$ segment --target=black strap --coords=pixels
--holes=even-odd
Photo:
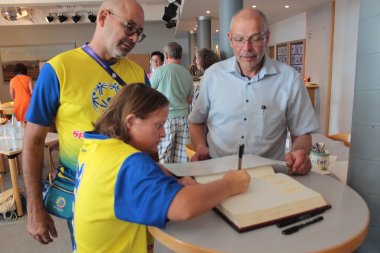
[[[110,74],[112,78],[118,82],[121,86],[125,86],[126,84],[120,77],[119,75],[112,70],[108,63],[101,58],[93,49],[88,46],[88,44],[86,44],[82,46],[82,49],[90,56],[105,70]]]

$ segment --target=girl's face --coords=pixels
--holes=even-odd
[[[128,129],[129,139],[128,143],[134,147],[144,152],[151,154],[155,154],[157,151],[157,147],[160,141],[160,139],[166,136],[164,125],[168,115],[168,106],[164,106],[150,113],[146,119],[137,118],[134,114],[129,114],[126,119],[125,122],[127,129]]]

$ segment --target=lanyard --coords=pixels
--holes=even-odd
[[[110,74],[112,78],[118,82],[121,86],[125,86],[126,84],[120,77],[119,75],[112,70],[108,63],[103,60],[93,49],[88,46],[88,44],[86,44],[82,46],[82,49],[90,56],[105,70]]]

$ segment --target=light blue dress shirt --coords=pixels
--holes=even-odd
[[[288,129],[293,136],[298,136],[317,130],[319,126],[314,110],[300,74],[291,67],[265,56],[263,68],[251,79],[241,75],[240,69],[235,57],[216,63],[206,70],[200,84],[200,94],[189,117],[191,123],[206,123],[208,128],[207,141],[209,148],[209,153],[212,158],[235,154],[237,154],[239,145],[245,144],[245,153],[258,155],[269,158],[283,160],[285,153],[285,145]]]

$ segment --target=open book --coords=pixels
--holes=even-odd
[[[217,205],[214,210],[219,214],[235,229],[239,232],[244,232],[253,229],[269,225],[311,212],[315,212],[327,209],[331,207],[325,200],[321,194],[310,189],[289,176],[282,173],[275,173],[271,166],[262,166],[264,167],[247,168],[248,172],[252,179],[249,187],[246,193],[234,196]],[[197,176],[194,178],[200,183],[207,183],[222,178],[225,173]],[[212,164],[214,166],[218,164],[218,160],[225,162],[226,159],[216,158]],[[201,169],[207,171],[213,171],[216,169],[206,166]],[[202,166],[202,162],[197,162],[199,166]],[[175,165],[181,167],[180,163]],[[237,156],[233,156],[235,161]]]

